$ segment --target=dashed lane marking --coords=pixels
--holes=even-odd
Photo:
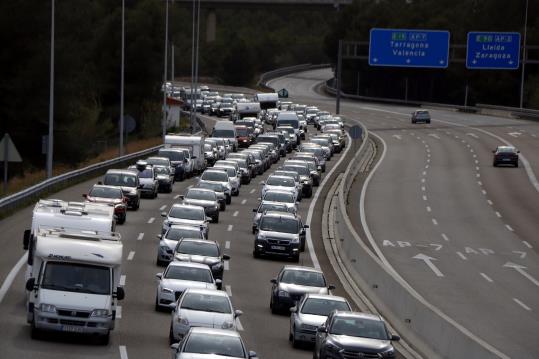
[[[154,216],[153,218],[152,216],[148,221],[147,223],[150,224],[152,224],[155,220]]]
[[[531,308],[529,307],[521,301],[516,298],[513,298],[513,302],[514,301],[523,308],[528,311],[531,311]]]
[[[167,205],[162,205],[164,206],[161,206],[159,210],[162,211],[164,211],[166,209]]]
[[[432,218],[432,222],[434,225],[438,225],[438,223],[436,219],[434,218]]]
[[[241,202],[242,205],[246,204],[247,200],[245,199],[244,198]]]
[[[499,213],[501,212],[495,211],[495,213],[498,218],[502,218],[502,215]]]
[[[424,201],[427,201],[427,197],[428,196],[424,195],[422,197]]]
[[[135,253],[135,251],[130,251],[128,255],[127,260],[129,261],[133,260]]]
[[[449,241],[449,239],[447,235],[443,233],[441,234],[442,238],[446,241]]]
[[[180,194],[178,194],[173,197],[174,199],[178,199],[180,196]]]
[[[116,309],[116,319],[121,319],[122,317],[122,306],[117,306]]]
[[[459,257],[464,260],[467,260],[467,257],[463,254],[462,253],[457,251],[458,252],[456,252]]]
[[[430,206],[427,206],[426,208],[427,212],[431,212],[432,211]]]
[[[506,224],[505,226],[507,230],[512,231],[510,232],[514,232],[514,230],[510,225]]]
[[[239,213],[239,211],[235,211],[233,214],[233,217],[237,217]]]
[[[243,327],[241,322],[239,318],[236,318],[236,327],[238,331],[244,331],[244,327]]]
[[[481,272],[480,274],[486,281],[487,279],[487,281],[492,283],[493,281],[492,279],[485,274]]]
[[[124,286],[126,281],[126,275],[121,275],[119,283],[120,286]]]
[[[227,231],[230,231],[228,232],[232,231],[233,227],[234,226],[230,224],[229,226],[228,224]]]
[[[232,297],[232,293],[231,286],[229,285],[225,285],[225,290],[229,297]]]
[[[123,359],[128,359],[128,355],[127,353],[126,346],[122,345],[119,346],[120,358]]]
[[[524,245],[525,245],[529,248],[531,248],[529,249],[533,248],[530,243],[529,243],[526,241],[522,241]]]
[[[487,200],[487,202],[491,207],[493,204],[494,203],[490,200]]]
[[[255,188],[251,189],[249,193],[252,194],[255,192],[255,189],[253,189]]]
[[[144,237],[144,233],[142,232],[140,233],[139,234],[137,238],[137,240],[142,240]]]
[[[226,241],[225,244],[225,249],[230,249],[230,241]]]
[[[225,271],[229,271],[230,269],[229,261],[224,261],[224,269]]]

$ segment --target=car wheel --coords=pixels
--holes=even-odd
[[[497,167],[497,162],[493,162],[493,167]]]
[[[293,335],[291,331],[289,334],[289,339],[288,339],[291,343],[293,340]]]
[[[220,204],[220,209],[221,211],[225,211],[226,209],[226,203],[222,202]]]
[[[292,334],[292,346],[295,348],[299,348],[301,343],[299,342],[301,341],[296,340],[295,336],[296,335]],[[295,333],[295,328],[294,331]]]
[[[294,262],[298,263],[300,258],[300,257],[299,253],[298,255],[292,257],[293,262]]]
[[[173,332],[172,325],[170,326],[169,335],[169,344],[171,345],[175,343],[175,339],[173,335]]]
[[[124,224],[126,220],[126,217],[124,217],[120,220],[116,222],[119,224]]]
[[[109,344],[110,340],[110,332],[109,330],[106,334],[99,337],[98,338],[98,343],[105,346]]]
[[[277,306],[274,302],[273,304],[273,297],[272,295],[272,300],[270,301],[270,305],[271,313],[274,314],[279,314],[279,311]]]
[[[231,204],[231,197],[232,196],[228,195],[226,197],[226,204],[228,204],[226,205]]]
[[[518,162],[517,162],[513,165],[517,168],[519,167],[519,166]]]
[[[31,326],[31,339],[36,340],[40,340],[42,337],[42,332],[37,328],[36,327],[34,321],[32,321]]]
[[[213,222],[215,223],[219,223],[219,216],[218,215],[213,217]]]
[[[301,240],[300,249],[301,252],[304,252],[305,250],[305,240],[303,240],[305,239]]]
[[[163,311],[162,310],[158,303],[158,299],[156,295],[155,302],[155,311],[159,312]]]
[[[258,251],[254,250],[253,253],[253,257],[256,258],[260,258],[260,255]],[[270,302],[270,306],[271,308],[271,304]]]
[[[138,199],[135,206],[133,208],[135,211],[139,209],[140,205],[140,199]]]

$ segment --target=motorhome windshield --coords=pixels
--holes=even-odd
[[[226,130],[222,129],[220,130],[214,130],[213,134],[212,135],[213,137],[230,138],[234,138],[235,136],[234,131],[232,130]]]
[[[172,161],[183,161],[184,159],[184,153],[179,151],[172,151],[164,150],[160,150],[159,153],[160,156],[166,157],[170,159]]]
[[[109,295],[111,291],[111,275],[110,268],[101,266],[97,266],[77,263],[53,262],[47,262],[45,268],[41,285],[43,289],[103,295]]]

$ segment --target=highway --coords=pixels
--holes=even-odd
[[[410,117],[413,108],[360,103],[344,100],[341,104],[343,114],[360,119],[379,139],[378,153],[382,161],[372,176],[366,195],[350,205],[351,217],[359,233],[368,233],[363,239],[373,247],[380,258],[425,298],[457,322],[509,357],[538,358],[537,333],[539,329],[539,187],[536,182],[539,171],[539,122],[528,121],[431,109],[432,124],[411,124]],[[292,76],[297,80],[291,85],[289,78],[271,83],[276,88],[291,86],[290,93],[312,93],[315,82],[311,78],[324,79],[332,75],[321,70]],[[522,151],[520,168],[492,167],[492,151],[497,145],[512,144]],[[365,213],[365,222],[360,222],[360,211]]]

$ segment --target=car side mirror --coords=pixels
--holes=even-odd
[[[160,281],[162,279],[163,273],[161,272],[159,273],[158,273],[155,275],[157,279],[158,278]]]
[[[289,307],[289,311],[292,313],[296,313],[297,312],[297,308],[298,307],[294,306],[290,308]]]
[[[391,337],[391,341],[400,341],[400,336],[396,335],[392,335]]]
[[[230,260],[231,257],[227,254],[223,254],[222,258],[224,259],[222,260]]]
[[[170,302],[168,306],[170,310],[174,312],[176,309],[176,302],[172,302],[171,304]]]
[[[117,287],[116,298],[118,300],[123,300],[125,297],[125,292],[123,288],[121,287]]]
[[[26,286],[26,290],[31,291],[34,289],[35,283],[35,278],[29,278],[26,283],[25,288]]]
[[[23,238],[23,248],[24,250],[28,250],[30,241],[30,237],[31,231],[32,230],[28,229],[24,231]]]
[[[270,280],[271,283],[276,284],[277,284],[277,280],[274,278]]]
[[[235,310],[234,313],[234,317],[236,318],[242,315],[244,313],[240,310]]]
[[[492,153],[495,153],[496,151],[497,150],[492,150]]]
[[[220,289],[218,290],[222,289],[222,280],[220,279],[215,279],[215,282],[217,289]]]
[[[163,217],[167,217],[167,213],[165,212],[161,212],[161,216]]]
[[[161,239],[162,239],[162,234],[158,234],[157,233],[156,238]]]
[[[329,285],[328,288],[330,290],[334,290],[336,287],[333,285]]]
[[[309,228],[311,227],[308,225],[305,225],[302,227],[306,229]]]
[[[257,357],[257,353],[253,351],[249,351],[248,356],[250,358],[255,358]]]
[[[102,181],[98,181],[97,183],[98,185],[102,185],[103,184]]]
[[[253,208],[252,212],[255,213],[257,213],[257,208]]]
[[[265,181],[261,181],[260,184],[261,185],[265,185]]]
[[[137,189],[142,189],[144,186],[141,184],[140,183],[137,187]]]
[[[520,150],[515,151],[518,153],[520,153]]]
[[[84,198],[87,198],[89,196],[86,194],[82,194],[83,199]]]
[[[317,328],[317,332],[320,333],[327,333],[327,328],[325,326],[321,326]]]
[[[177,351],[179,349],[179,345],[181,344],[178,343],[174,343],[170,345],[171,350]]]

